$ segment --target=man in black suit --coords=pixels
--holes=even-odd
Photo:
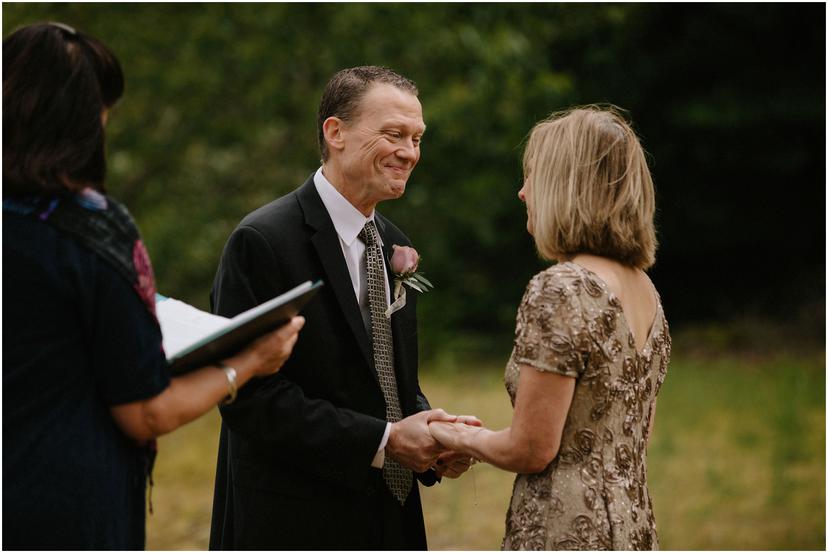
[[[471,460],[444,449],[427,432],[430,419],[478,423],[474,418],[459,418],[431,409],[418,384],[416,293],[407,293],[404,307],[387,316],[394,276],[389,267],[393,245],[411,246],[407,236],[374,209],[380,201],[399,198],[420,155],[419,143],[425,128],[415,83],[387,69],[371,66],[340,70],[327,84],[319,109],[318,135],[323,164],[300,188],[246,216],[231,235],[224,249],[211,297],[214,313],[233,316],[306,281],[322,278],[326,284],[303,311],[307,322],[290,358],[278,374],[247,384],[234,404],[223,406],[210,549],[427,549],[417,480],[429,487],[443,475],[455,477],[467,469]]]

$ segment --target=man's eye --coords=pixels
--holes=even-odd
[[[394,139],[399,139],[401,138],[401,134],[398,132],[392,131],[390,131],[386,133],[388,136]]]

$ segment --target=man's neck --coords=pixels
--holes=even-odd
[[[376,202],[364,197],[364,190],[358,186],[350,184],[344,174],[328,162],[323,164],[322,172],[325,177],[338,192],[352,205],[366,217],[369,217],[373,212],[378,202]]]

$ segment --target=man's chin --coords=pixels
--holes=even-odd
[[[404,194],[406,186],[406,181],[398,182],[391,182],[388,188],[390,199],[395,199],[400,197]]]

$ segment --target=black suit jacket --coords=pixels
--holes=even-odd
[[[305,281],[323,279],[326,284],[302,312],[307,321],[290,358],[277,375],[253,380],[240,390],[236,402],[223,408],[210,543],[210,549],[426,549],[426,542],[417,482],[404,508],[391,503],[379,470],[369,467],[385,430],[385,404],[373,363],[372,350],[333,223],[316,190],[311,176],[301,188],[247,215],[230,236],[223,253],[210,298],[214,313],[230,317],[268,300]],[[398,392],[404,417],[430,408],[418,385],[416,294],[408,293],[406,306],[391,316]],[[392,244],[411,245],[405,234],[377,212],[375,218],[384,245],[387,267]],[[428,486],[435,482],[433,472],[417,476]]]

